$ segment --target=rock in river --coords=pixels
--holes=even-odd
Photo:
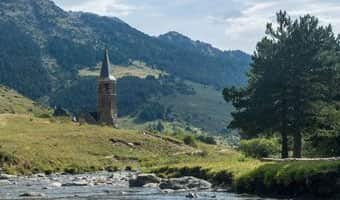
[[[160,185],[158,186],[162,189],[183,190],[199,190],[210,189],[212,185],[212,184],[207,181],[193,177],[183,177],[181,178],[174,178],[162,181]]]
[[[64,187],[79,186],[90,186],[91,184],[89,182],[85,181],[73,181],[75,182],[65,183],[61,185]]]
[[[198,198],[198,195],[195,193],[190,192],[190,194],[189,192],[186,196],[186,198]]]
[[[19,196],[23,197],[44,197],[45,195],[41,193],[35,192],[26,192],[28,193],[24,193]]]
[[[17,177],[14,175],[4,174],[0,174],[0,180],[7,180],[13,178]]]
[[[134,178],[130,179],[129,182],[130,187],[142,187],[146,185],[153,184],[159,184],[161,181],[161,179],[154,174],[139,174]]]

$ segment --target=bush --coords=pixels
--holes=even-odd
[[[7,152],[0,151],[0,166],[2,166],[6,164],[9,165],[14,165],[18,163],[18,159],[12,154]]]
[[[188,135],[184,137],[183,140],[184,144],[194,147],[197,147],[197,145],[194,137],[190,135]]]
[[[258,158],[268,157],[277,154],[280,150],[279,146],[280,147],[279,143],[277,139],[256,138],[256,139],[245,140],[241,140],[240,145],[240,150],[247,156]]]
[[[215,139],[213,139],[215,138],[211,136],[199,135],[201,136],[197,136],[196,139],[202,142],[207,144],[216,145],[217,143]]]
[[[158,103],[150,103],[146,105],[140,114],[139,113],[138,120],[141,122],[145,122],[149,121],[160,120],[164,119],[164,115],[166,111],[165,107],[162,105]]]

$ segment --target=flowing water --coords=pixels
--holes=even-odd
[[[102,172],[102,173],[78,175],[60,175],[24,177],[13,177],[6,180],[0,180],[0,199],[15,199],[34,198],[32,197],[22,197],[23,194],[28,193],[39,199],[104,199],[119,200],[180,200],[191,199],[188,197],[189,191],[173,192],[175,191],[163,191],[157,188],[130,188],[127,181],[131,173],[117,172],[119,173],[112,173]],[[215,200],[261,200],[262,198],[236,194],[219,191],[197,191],[192,193],[197,197],[194,199]]]

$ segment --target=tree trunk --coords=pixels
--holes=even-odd
[[[281,148],[282,146],[281,155],[282,159],[288,158],[288,137],[286,132],[284,130],[281,135],[282,139],[282,143]]]
[[[302,156],[302,137],[300,132],[299,132],[295,134],[294,137],[294,142],[293,157],[296,158],[301,158]]]

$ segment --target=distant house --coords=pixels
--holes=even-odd
[[[118,116],[117,115],[117,96],[116,91],[117,81],[115,77],[110,74],[111,69],[109,57],[108,50],[106,50],[102,65],[101,72],[100,70],[100,75],[97,80],[97,112],[89,112],[87,111],[80,114],[79,118],[79,122],[82,123],[97,124],[101,124],[116,127],[118,126],[117,121]]]

